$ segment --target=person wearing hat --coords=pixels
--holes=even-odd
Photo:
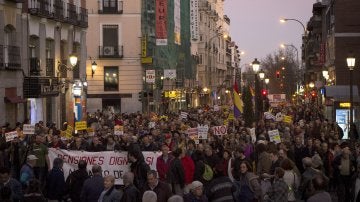
[[[342,154],[335,157],[333,163],[334,172],[334,176],[337,180],[338,184],[338,194],[337,192],[338,198],[344,199],[344,202],[347,202],[351,200],[351,177],[354,173],[356,169],[356,163],[355,159],[351,153],[351,151],[348,142],[344,142],[340,144],[341,149],[342,149],[341,153]]]
[[[193,181],[190,186],[190,192],[182,197],[184,198],[184,202],[208,202],[207,196],[203,194],[203,184],[199,181]]]
[[[34,155],[28,155],[27,158],[26,162],[22,167],[20,171],[20,181],[23,186],[23,187],[27,187],[30,180],[34,179],[35,178],[34,171],[34,167],[38,158]]]

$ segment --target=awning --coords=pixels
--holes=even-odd
[[[26,99],[22,99],[21,96],[17,96],[15,97],[4,97],[4,102],[7,103],[17,104],[20,103],[25,103],[26,101]]]
[[[329,98],[333,98],[335,102],[336,101],[349,101],[350,99],[350,86],[348,85],[335,85],[333,86],[325,86],[326,97]],[[360,98],[359,96],[358,89],[357,85],[353,85],[353,90],[352,88],[353,94],[353,101],[356,102],[360,102]]]

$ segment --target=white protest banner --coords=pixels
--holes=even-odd
[[[23,134],[35,134],[35,125],[25,124],[23,126]]]
[[[270,142],[275,142],[277,145],[277,143],[281,143],[281,140],[280,135],[278,130],[276,129],[277,130],[268,131],[268,135],[269,135]]]
[[[187,119],[188,115],[188,113],[186,112],[181,112],[180,117],[182,119]]]
[[[227,126],[225,125],[221,125],[223,126],[216,126],[212,127],[213,130],[215,135],[222,136],[222,135],[226,135],[227,133]]]
[[[187,133],[189,138],[195,141],[195,144],[199,144],[198,133],[198,128],[188,128],[186,133]]]
[[[115,125],[117,126],[114,126],[114,135],[119,135],[117,136],[122,135],[124,134],[124,127],[119,125]]]
[[[255,128],[251,128],[250,130],[250,134],[252,142],[253,143],[257,142],[256,141],[256,137]]]
[[[66,179],[70,173],[78,169],[78,164],[80,160],[85,160],[87,163],[87,170],[90,172],[93,165],[100,165],[102,168],[103,176],[112,175],[115,177],[115,184],[119,185],[123,185],[123,176],[126,172],[130,170],[130,165],[127,156],[127,152],[115,152],[111,151],[99,152],[91,152],[75,151],[61,150],[50,147],[48,156],[49,156],[52,168],[52,163],[55,158],[59,157],[64,160],[63,171]],[[143,152],[144,157],[146,162],[150,167],[150,169],[156,170],[156,163],[157,157],[161,155],[161,152]]]
[[[11,132],[5,133],[5,136],[6,142],[9,142],[13,140],[18,137],[18,135],[17,131],[13,131]]]
[[[208,134],[209,126],[207,125],[198,125],[197,129],[198,131],[198,139],[208,139]]]

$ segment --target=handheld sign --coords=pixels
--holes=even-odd
[[[6,142],[14,141],[13,140],[18,137],[18,135],[17,131],[13,131],[11,132],[5,133],[5,136]]]
[[[35,125],[25,124],[23,126],[23,134],[35,134]]]
[[[225,125],[221,125],[223,126],[216,126],[212,127],[213,130],[215,135],[222,136],[227,134],[227,126]]]
[[[198,139],[208,139],[208,134],[209,126],[207,125],[198,125],[197,130],[198,128]]]
[[[275,142],[277,145],[277,143],[281,143],[281,140],[280,135],[278,130],[276,129],[277,130],[268,131],[268,135],[269,135],[270,142]]]

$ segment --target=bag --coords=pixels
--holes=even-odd
[[[204,171],[203,175],[201,176],[205,179],[204,180],[208,181],[212,180],[213,176],[213,171],[212,169],[208,164],[204,163],[205,168]]]

